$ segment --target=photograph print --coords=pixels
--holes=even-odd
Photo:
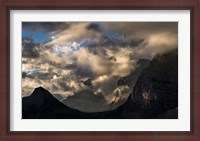
[[[22,104],[22,119],[178,119],[178,22],[95,22],[69,22],[22,22]]]

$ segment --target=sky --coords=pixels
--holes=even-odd
[[[32,38],[33,39],[35,43],[39,43],[47,41],[52,39],[52,36],[46,32],[45,33],[44,31],[40,29],[35,31],[23,30],[22,35],[23,38]]]
[[[51,92],[55,97],[68,106],[85,112],[97,112],[110,110],[115,108],[124,103],[132,91],[137,78],[143,67],[139,62],[143,59],[151,60],[155,55],[164,53],[174,49],[178,48],[178,22],[22,22],[22,96],[30,95],[35,88],[41,86]]]

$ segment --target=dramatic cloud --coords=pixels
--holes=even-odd
[[[128,23],[102,23],[101,26],[106,29],[109,30],[126,34],[127,37],[126,40],[127,41],[139,39],[144,39],[144,42],[138,46],[141,47],[136,51],[140,56],[141,57],[147,58],[151,58],[157,54],[163,53],[169,51],[178,47],[178,23],[176,22],[133,22],[135,23],[130,22]]]
[[[93,40],[98,39],[100,35],[96,32],[89,30],[87,28],[90,23],[75,23],[71,25],[69,29],[64,30],[58,34],[55,35],[55,39],[49,43],[49,45],[64,44],[67,42],[74,41],[78,41],[85,38],[92,38]]]
[[[141,37],[141,38],[150,36],[151,35],[157,33],[168,32],[176,34],[178,33],[178,23],[176,22],[113,22],[115,23],[109,22],[104,22],[102,23],[101,24],[102,28],[106,29],[104,30],[109,30],[115,32],[124,33],[131,36],[128,36],[128,38],[136,38]],[[138,35],[137,36],[133,37],[134,35]]]
[[[32,58],[36,58],[39,57],[38,47],[39,45],[35,43],[34,42],[32,39],[23,39],[22,42],[22,57]]]
[[[157,54],[161,54],[174,49],[178,47],[178,35],[173,33],[167,32],[165,33],[159,33],[153,34],[146,39],[140,46],[141,47],[136,50],[138,56],[140,56],[144,58],[151,58]]]
[[[22,22],[22,30],[25,31],[23,30],[32,31],[43,30],[43,31],[53,34],[59,33],[61,31],[66,29],[70,27],[71,23],[61,22]]]
[[[132,91],[138,76],[148,63],[148,60],[143,60],[144,58],[151,59],[157,54],[161,54],[178,47],[178,23],[157,23],[151,22],[147,23],[127,22],[120,23],[116,22],[88,23],[89,22],[73,23],[41,23],[35,22],[37,23],[23,23],[22,25],[24,30],[43,30],[53,36],[52,40],[35,44],[33,40],[24,39],[22,42],[22,92],[23,96],[30,95],[36,87],[41,86],[49,90],[52,94],[66,105],[85,112],[99,112],[113,109],[124,103]]]

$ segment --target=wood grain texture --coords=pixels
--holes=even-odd
[[[25,140],[83,140],[123,140],[152,141],[167,141],[171,140],[178,141],[200,141],[200,129],[199,131],[200,125],[200,106],[199,102],[200,98],[199,93],[199,59],[200,59],[199,54],[200,31],[199,26],[199,16],[200,0],[132,0],[95,0],[97,1],[89,0],[59,0],[55,1],[51,0],[36,0],[32,1],[24,0],[3,0],[1,3],[1,16],[0,57],[0,99],[0,140],[4,141]],[[13,132],[9,131],[9,109],[10,101],[9,103],[10,90],[10,86],[9,84],[12,79],[9,74],[10,70],[9,66],[10,64],[9,57],[10,59],[10,48],[9,44],[10,40],[9,36],[9,29],[10,25],[9,16],[10,18],[9,11],[15,9],[36,9],[34,10],[45,9],[51,10],[60,9],[75,9],[73,10],[82,9],[89,10],[96,9],[103,10],[107,9],[124,10],[160,10],[164,9],[173,10],[191,10],[191,56],[191,94],[191,132],[123,132],[56,132]]]

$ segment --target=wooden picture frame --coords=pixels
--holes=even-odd
[[[200,30],[199,22],[200,18],[200,0],[122,0],[103,0],[99,1],[85,0],[59,0],[55,1],[37,0],[32,1],[22,0],[6,0],[1,2],[1,31],[0,60],[1,64],[0,83],[0,110],[0,140],[4,141],[25,140],[71,140],[131,140],[166,141],[170,140],[191,141],[200,141],[200,117],[200,106],[199,83],[199,60]],[[190,105],[191,131],[108,131],[110,132],[102,131],[41,131],[43,132],[35,131],[9,131],[10,123],[10,82],[12,79],[10,76],[10,30],[10,11],[13,10],[97,10],[95,9],[102,10],[190,10],[190,39],[191,43],[190,47],[191,51],[190,58],[190,76],[191,80],[190,88],[191,90],[190,95],[191,99],[190,101]]]

